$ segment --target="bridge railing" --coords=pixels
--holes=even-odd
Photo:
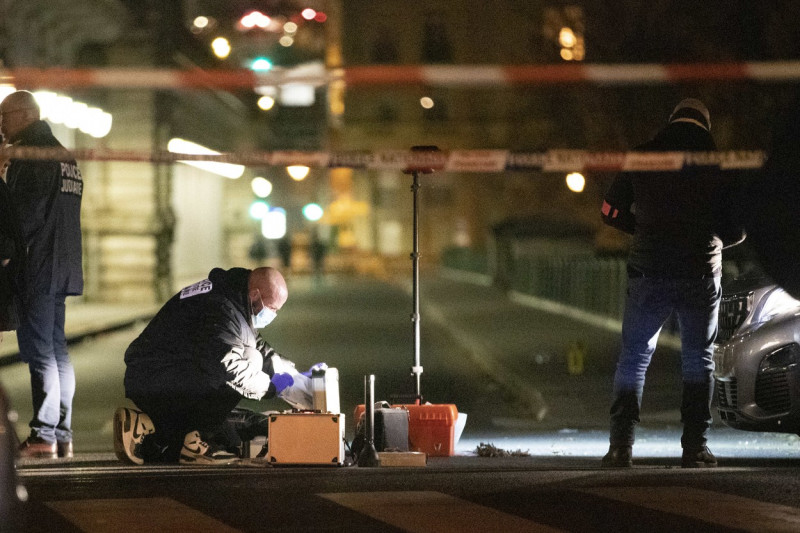
[[[508,282],[499,284],[509,289],[571,306],[586,311],[621,320],[623,314],[627,281],[624,258],[615,257],[599,257],[592,255],[538,257],[529,255],[517,255],[505,260],[512,263],[503,266],[499,269],[509,273]],[[442,265],[448,268],[485,275],[496,283],[487,253],[466,248],[451,248],[442,253]]]

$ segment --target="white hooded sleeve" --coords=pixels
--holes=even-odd
[[[271,382],[270,376],[262,371],[263,357],[259,350],[247,347],[235,347],[229,353],[225,355],[221,361],[229,378],[226,384],[247,398],[258,400],[266,395]]]

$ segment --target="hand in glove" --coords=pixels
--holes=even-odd
[[[284,390],[294,384],[294,379],[290,374],[286,373],[277,373],[272,376],[271,381],[271,386],[274,387],[276,394],[279,394]]]
[[[301,374],[307,377],[310,378],[313,371],[318,370],[325,370],[329,367],[328,366],[325,362],[322,362],[315,364],[311,367],[310,367],[308,371],[304,372]]]

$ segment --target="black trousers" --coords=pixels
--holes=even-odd
[[[212,442],[229,434],[225,427],[227,419],[242,398],[234,389],[225,387],[219,390],[206,392],[202,394],[162,394],[158,395],[146,394],[129,394],[130,399],[151,418],[155,427],[155,433],[146,437],[142,452],[146,462],[177,462],[186,435],[193,431],[198,431],[203,439]]]

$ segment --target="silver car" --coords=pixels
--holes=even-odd
[[[722,421],[732,428],[750,431],[762,431],[800,434],[800,303],[778,286],[762,278],[737,280],[725,285],[719,313],[719,331],[714,353],[717,406]]]

